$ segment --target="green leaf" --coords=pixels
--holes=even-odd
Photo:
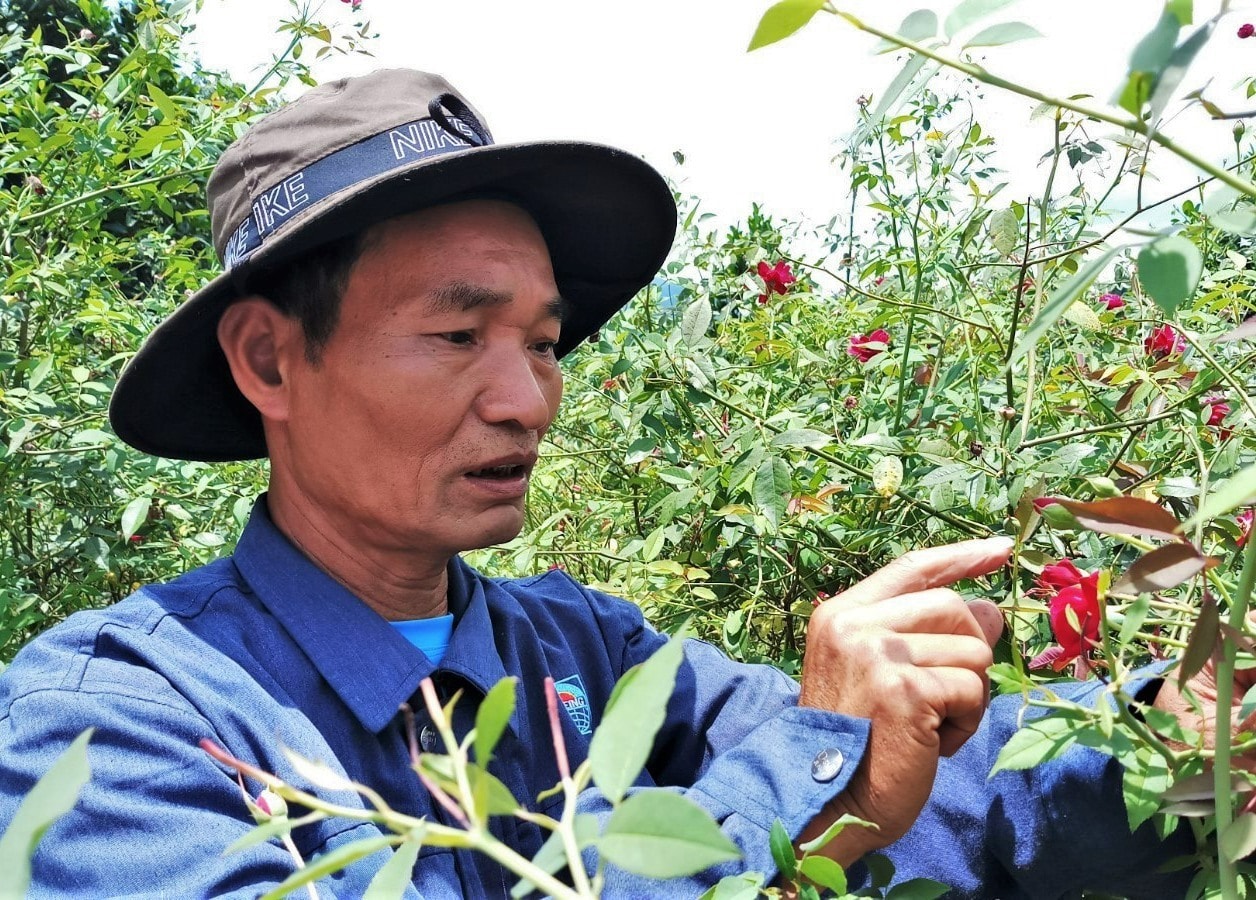
[[[503,782],[476,764],[467,763],[468,780],[475,800],[477,817],[481,818],[494,815],[510,815],[520,808],[520,804]]]
[[[853,826],[878,829],[878,825],[849,814],[844,814],[829,825],[821,835],[800,845],[800,849],[805,853],[811,853],[822,849],[848,826]]]
[[[782,876],[791,880],[796,877],[797,869],[797,863],[791,839],[780,818],[773,821],[769,836],[769,844],[773,860]]]
[[[1138,634],[1150,611],[1151,597],[1145,594],[1135,599],[1126,609],[1120,631],[1119,640],[1121,644],[1128,644]]]
[[[988,232],[991,242],[997,251],[1004,256],[1011,256],[1019,246],[1020,238],[1020,216],[1013,208],[1006,208],[995,211],[988,220]]]
[[[796,448],[804,447],[817,449],[822,448],[834,442],[835,438],[831,435],[813,429],[801,428],[788,430],[775,435],[771,441],[771,446],[775,447]]]
[[[1239,722],[1243,722],[1256,712],[1256,685],[1254,685],[1247,690],[1242,699],[1239,713],[1237,719]]]
[[[1137,258],[1139,279],[1145,289],[1167,316],[1172,316],[1183,303],[1190,299],[1199,283],[1203,268],[1203,261],[1199,249],[1187,238],[1177,235],[1159,239],[1141,250]]]
[[[123,539],[129,541],[147,517],[151,506],[152,497],[139,497],[132,500],[124,509],[121,519],[121,528],[123,535]]]
[[[1051,328],[1064,312],[1091,284],[1098,276],[1110,260],[1119,250],[1115,247],[1110,247],[1067,280],[1050,298],[1038,316],[1032,323],[1021,338],[1013,352],[1010,361],[1015,362],[1031,350],[1046,331]]]
[[[1193,20],[1193,0],[1167,0],[1166,7],[1167,11],[1171,12],[1178,20],[1180,25],[1184,27],[1190,25]]]
[[[154,103],[162,113],[166,122],[173,122],[181,118],[181,112],[177,106],[166,93],[150,81],[146,86],[148,94]]]
[[[886,900],[934,900],[943,896],[950,891],[950,887],[934,880],[926,878],[914,878],[893,887],[886,895]]]
[[[304,867],[297,870],[283,882],[262,896],[261,900],[278,900],[298,888],[341,870],[356,861],[384,849],[391,848],[398,839],[394,836],[377,836],[355,841],[314,859]]]
[[[515,709],[517,677],[509,676],[498,681],[488,693],[476,713],[474,748],[476,760],[480,766],[487,768],[492,758],[493,752]]]
[[[604,834],[597,842],[598,850],[606,860],[631,873],[659,879],[683,877],[703,870],[718,863],[739,859],[741,852],[722,832],[706,811],[685,797],[664,789],[643,789],[625,800],[611,815]]]
[[[403,896],[404,890],[412,884],[414,867],[421,849],[422,840],[412,835],[396,849],[392,856],[371,880],[362,900],[394,900]]]
[[[757,900],[764,883],[764,877],[762,873],[751,872],[743,874],[726,876],[715,885],[702,894],[699,900]]]
[[[39,360],[30,373],[27,384],[28,389],[32,391],[36,390],[52,370],[56,359],[52,355]]]
[[[964,43],[966,47],[999,46],[1023,40],[1043,37],[1039,31],[1026,23],[1018,22],[1009,22],[989,26]]]
[[[1211,490],[1197,512],[1183,524],[1182,532],[1189,532],[1198,522],[1210,520],[1256,501],[1256,465],[1252,465]]]
[[[0,839],[0,897],[25,897],[30,883],[32,858],[42,837],[51,826],[75,807],[82,789],[91,777],[87,756],[87,745],[94,731],[90,728],[78,735],[70,745],[55,761],[22,800]]]
[[[883,854],[873,853],[864,857],[863,861],[868,871],[868,875],[871,887],[879,889],[887,886],[893,878],[895,871],[894,863]]]
[[[235,841],[224,850],[222,855],[227,856],[268,841],[295,828],[323,819],[327,816],[319,810],[297,819],[290,819],[286,816],[275,817],[259,825]],[[251,811],[257,808],[250,798],[245,799]]]
[[[868,122],[875,122],[887,115],[903,95],[929,61],[927,57],[916,54],[912,54],[878,100],[876,105],[869,115]],[[861,124],[856,137],[856,143],[862,140],[862,135],[868,124]]]
[[[1246,203],[1237,206],[1233,209],[1223,210],[1212,214],[1209,218],[1209,222],[1218,228],[1229,233],[1243,236],[1256,233],[1256,205]]]
[[[1155,26],[1140,40],[1131,53],[1129,68],[1130,72],[1142,71],[1158,74],[1167,63],[1172,56],[1182,24],[1173,10],[1166,8],[1162,13]]]
[[[1231,862],[1236,862],[1256,851],[1256,814],[1246,811],[1236,818],[1220,835],[1218,841],[1219,851]]]
[[[753,500],[773,526],[778,526],[784,517],[792,487],[792,481],[789,468],[785,461],[777,457],[765,459],[755,475],[752,490]]]
[[[683,657],[683,639],[678,635],[673,637],[645,662],[629,670],[617,685],[608,703],[601,722],[591,741],[589,755],[594,781],[613,805],[618,803],[638,776],[647,761],[656,733],[664,721],[666,706],[674,688],[676,675]]]
[[[918,9],[907,15],[896,30],[896,35],[918,44],[928,42],[937,37],[939,29],[939,21],[935,12],[928,9]],[[882,40],[874,47],[874,52],[878,54],[897,51],[902,48],[900,44],[887,40]]]
[[[1163,794],[1172,784],[1172,776],[1163,757],[1144,748],[1141,752],[1136,752],[1132,760],[1127,756],[1122,758],[1126,763],[1123,769],[1123,792],[1130,829],[1134,830],[1154,815],[1161,805]]]
[[[962,0],[946,18],[944,27],[947,38],[951,38],[970,25],[1015,2],[1015,0]]]
[[[1003,747],[991,771],[991,776],[1002,770],[1018,770],[1032,768],[1061,754],[1076,742],[1076,722],[1057,716],[1048,716],[1034,721],[1020,728]]]
[[[1178,87],[1197,53],[1208,41],[1215,26],[1215,21],[1209,21],[1196,30],[1187,40],[1175,48],[1168,62],[1158,77],[1150,102],[1148,117],[1154,126]]]
[[[693,346],[698,343],[705,335],[710,326],[712,318],[712,311],[709,299],[705,293],[691,303],[684,311],[681,323],[681,333],[686,345]]]
[[[833,860],[823,856],[810,856],[803,859],[799,866],[800,873],[817,884],[830,890],[839,896],[846,893],[847,887],[847,879],[844,871],[840,864]]]
[[[542,872],[553,875],[567,866],[566,850],[561,833],[553,830],[531,861]],[[598,816],[582,813],[576,815],[573,821],[573,830],[578,848],[582,849],[595,844],[600,830]],[[519,900],[540,889],[533,882],[526,878],[522,878],[512,887],[511,896]]]
[[[792,35],[806,25],[824,6],[827,0],[781,0],[766,11],[760,21],[748,47],[750,51],[772,44]]]

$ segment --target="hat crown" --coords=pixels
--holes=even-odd
[[[319,86],[258,120],[222,154],[208,181],[207,193],[214,247],[220,261],[230,268],[240,255],[228,246],[251,216],[264,228],[268,209],[298,218],[304,205],[315,206],[319,198],[312,200],[298,180],[308,167],[360,142],[424,119],[432,119],[433,107],[455,106],[455,125],[464,117],[474,120],[463,135],[453,131],[447,118],[438,126],[471,146],[480,142],[468,136],[474,130],[488,135],[478,114],[454,87],[438,75],[407,69],[384,69],[359,77],[342,78]]]

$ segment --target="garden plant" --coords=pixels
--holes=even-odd
[[[800,28],[849,26],[869,35],[868,51],[899,54],[903,68],[889,86],[869,85],[838,159],[851,178],[850,204],[826,224],[782,222],[758,205],[734,228],[712,227],[698,198],[682,198],[682,236],[658,281],[566,362],[566,401],[532,481],[527,528],[511,545],[470,554],[476,567],[506,576],[562,566],[583,583],[638,602],[659,628],[712,640],[733,657],[798,673],[810,611],[909,548],[994,533],[1016,538],[1012,567],[964,591],[998,600],[1008,624],[991,677],[995,690],[1023,695],[1028,720],[994,770],[1035,767],[1080,744],[1120,760],[1129,824],[1191,830],[1197,853],[1165,863],[1195,872],[1190,896],[1245,897],[1256,885],[1256,780],[1234,761],[1256,751],[1256,692],[1230,688],[1256,682],[1256,645],[1248,622],[1256,573],[1253,509],[1256,499],[1256,166],[1246,124],[1256,77],[1240,85],[1234,109],[1209,82],[1208,57],[1221,42],[1256,40],[1239,9],[1197,16],[1191,0],[1170,0],[1132,53],[1125,82],[1079,98],[1003,78],[980,54],[1036,35],[1007,0],[964,0],[885,26],[854,4],[785,0],[766,10],[750,48],[786,39]],[[292,42],[254,85],[204,70],[184,50],[187,4],[140,0],[120,12],[83,0],[39,31],[14,26],[0,36],[0,240],[0,660],[51,623],[227,552],[266,476],[261,465],[184,463],[149,458],[124,447],[105,425],[105,405],[119,370],[150,328],[214,271],[201,197],[212,159],[292,81],[308,81],[310,56],[369,49],[368,7],[350,30],[336,33],[299,10],[283,26]],[[300,860],[280,893],[303,889],[362,855],[397,848],[372,885],[373,897],[398,896],[423,843],[472,847],[495,857],[521,878],[517,895],[598,896],[602,868],[585,873],[581,855],[666,879],[737,855],[703,813],[664,791],[632,793],[680,659],[676,641],[622,682],[597,731],[590,760],[571,767],[556,731],[564,816],[545,821],[492,777],[492,749],[515,700],[509,680],[488,695],[468,735],[443,728],[444,753],[413,753],[413,769],[462,827],[408,819],[319,760],[293,760],[301,781],[284,781],[207,744],[206,752],[241,775],[241,812],[260,821],[250,840],[279,840],[314,816],[370,817],[391,834],[324,859]],[[22,886],[40,837],[88,779],[87,734],[40,784],[0,842],[0,887]],[[1037,194],[1012,198],[992,157],[1000,135],[982,120],[980,92],[1019,93],[1044,149]],[[723,880],[708,897],[755,898],[792,882],[801,896],[847,895],[846,873],[805,845],[800,859],[781,828],[770,836],[781,879],[753,872]],[[1127,686],[1149,666],[1179,683],[1210,666],[1216,673],[1216,745],[1139,701]],[[493,815],[528,817],[554,835],[534,861],[512,856],[485,828]],[[1183,107],[1202,108],[1230,138],[1223,157],[1198,153],[1173,124]],[[889,887],[893,872],[874,859],[864,896],[937,897],[946,887],[922,880]],[[604,833],[576,813],[574,795],[591,783],[619,802]],[[1110,702],[1079,708],[1051,692],[1058,678],[1097,679]],[[1156,178],[1167,160],[1189,163],[1195,176],[1182,184]],[[432,720],[451,718],[427,692]]]

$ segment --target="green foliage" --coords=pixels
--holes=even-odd
[[[826,0],[779,0],[763,16],[752,38],[748,49],[753,50],[776,42],[788,37],[805,26],[824,5]]]
[[[914,54],[862,117],[839,157],[851,180],[855,213],[821,228],[778,222],[756,207],[743,224],[714,232],[690,203],[679,248],[657,283],[567,361],[567,399],[534,475],[526,533],[506,547],[469,554],[475,565],[506,576],[562,565],[583,582],[635,600],[666,631],[686,623],[735,657],[797,672],[811,608],[910,547],[999,532],[1018,537],[1014,568],[963,589],[1000,600],[1010,626],[991,680],[1004,692],[1049,691],[1057,672],[1024,664],[1054,641],[1042,597],[1028,591],[1033,573],[1062,557],[1102,571],[1102,630],[1085,663],[1104,670],[1112,703],[1032,717],[999,757],[995,770],[1033,767],[1080,743],[1120,758],[1131,825],[1161,811],[1169,784],[1200,771],[1199,738],[1154,708],[1135,718],[1123,683],[1147,659],[1180,656],[1179,679],[1216,660],[1234,666],[1252,579],[1239,567],[1240,512],[1256,499],[1256,356],[1252,345],[1254,218],[1251,200],[1214,195],[1211,178],[1243,191],[1253,175],[1250,140],[1237,133],[1234,160],[1205,166],[1199,186],[1154,233],[1101,224],[1163,207],[1144,168],[1169,96],[1190,63],[1204,60],[1213,22],[1192,31],[1190,0],[1174,0],[1134,52],[1115,113],[1060,99],[1044,107],[1044,184],[1038,198],[1009,201],[969,84],[939,73],[944,63]],[[264,477],[261,466],[158,461],[126,450],[109,431],[103,410],[119,369],[151,327],[215,271],[202,204],[204,178],[220,150],[293,79],[308,79],[294,49],[311,42],[330,53],[327,31],[299,16],[287,25],[294,44],[255,91],[200,69],[179,50],[184,26],[157,0],[142,0],[118,13],[86,1],[65,14],[56,35],[14,15],[0,40],[0,215],[5,221],[0,293],[0,659],[45,625],[227,552]],[[567,775],[560,792],[596,783],[618,807],[613,831],[573,815],[520,871],[523,894],[597,844],[606,860],[657,877],[732,852],[698,819],[666,792],[629,792],[653,740],[679,657],[675,642],[618,687],[586,765]],[[415,760],[416,770],[460,805],[472,825],[520,808],[491,773],[493,749],[513,708],[514,685],[501,685],[481,704],[471,744]],[[899,32],[931,52],[989,46],[1032,36],[1026,25],[993,19],[1007,0],[963,0],[948,12],[914,11]],[[313,862],[321,872],[386,845],[399,848],[372,888],[384,897],[404,885],[422,843],[477,847],[465,831],[399,819],[388,838]],[[770,839],[780,871],[843,891],[845,879],[807,846],[798,860],[782,827]],[[1206,852],[1228,861],[1251,851],[1251,814],[1201,823]],[[777,42],[807,24],[825,3],[787,0],[766,11],[751,47]],[[782,293],[768,289],[756,266],[787,261],[799,279]],[[710,897],[753,897],[764,875],[725,878]],[[300,770],[325,788],[369,791],[310,763]],[[937,896],[934,883],[910,882],[889,889],[892,898]],[[1149,504],[1169,518],[1151,522],[1127,502],[1100,508],[1088,501],[1122,499]],[[254,839],[275,839],[303,819],[262,824]],[[1137,182],[1141,207],[1117,208],[1109,200]],[[1206,795],[1207,811],[1227,804],[1224,784]],[[891,874],[872,864],[874,890],[889,887]],[[1124,307],[1101,305],[1100,293],[1120,293]],[[1081,502],[1036,508],[1045,495]],[[1149,343],[1167,325],[1168,345]],[[891,51],[902,43],[873,31]]]
[[[628,871],[660,880],[693,874],[718,863],[741,858],[740,850],[728,839],[705,811],[687,798],[660,788],[639,791],[619,804],[607,823],[606,830],[597,843],[598,850],[608,861]]]
[[[227,552],[265,478],[259,463],[220,465],[154,459],[128,450],[112,433],[105,418],[108,400],[120,369],[155,325],[216,272],[204,202],[205,178],[220,153],[290,79],[308,78],[307,68],[288,56],[275,61],[268,76],[253,90],[199,67],[183,48],[187,2],[136,0],[117,6],[89,0],[48,3],[6,0],[0,52],[0,215],[4,252],[0,256],[0,616],[0,660],[8,660],[28,636],[78,609],[107,604],[149,582],[161,580]],[[290,52],[310,41],[323,50],[344,45],[324,27],[299,14],[284,26],[294,35]]]

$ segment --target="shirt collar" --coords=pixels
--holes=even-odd
[[[259,498],[232,558],[243,579],[308,657],[315,668],[365,728],[377,734],[394,718],[401,704],[409,701],[424,678],[436,671],[424,655],[363,601],[304,556],[273,524],[264,495]],[[483,580],[456,556],[449,566],[449,605],[457,621],[440,670],[458,673],[484,693],[506,674],[495,645]]]

